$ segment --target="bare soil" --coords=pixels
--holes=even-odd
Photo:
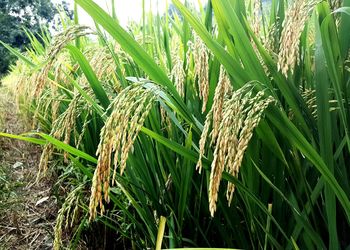
[[[56,200],[52,195],[53,178],[49,177],[43,178],[36,182],[38,166],[40,160],[41,148],[32,144],[16,140],[5,138],[0,136],[0,250],[15,249],[52,249],[53,237],[53,230],[57,208]],[[0,132],[15,134],[19,134],[30,131],[30,122],[22,116],[19,113],[12,95],[6,88],[0,86]]]

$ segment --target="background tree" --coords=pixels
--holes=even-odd
[[[0,0],[0,40],[16,48],[22,50],[29,45],[29,41],[25,33],[24,28],[36,34],[38,33],[43,25],[48,25],[52,22],[57,11],[51,0]],[[0,76],[6,73],[11,63],[14,59],[13,57],[4,47],[0,46]],[[66,2],[61,2],[65,10],[68,10]]]

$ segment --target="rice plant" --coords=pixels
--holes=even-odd
[[[55,235],[55,249],[63,247],[61,236],[63,226],[71,227],[71,249],[80,240],[91,246],[119,247],[136,249],[161,247],[225,247],[251,249],[349,249],[350,195],[349,174],[350,150],[349,83],[350,1],[274,0],[267,4],[259,0],[244,1],[211,0],[199,11],[178,0],[171,0],[178,12],[159,14],[143,12],[142,23],[131,25],[127,31],[121,27],[114,12],[109,14],[91,0],[74,0],[95,20],[95,29],[78,25],[77,15],[75,21],[67,21],[63,31],[51,39],[47,34],[43,47],[32,35],[32,48],[25,54],[20,54],[5,44],[19,59],[3,82],[15,90],[20,105],[34,117],[33,131],[23,135],[0,135],[30,141],[44,146],[38,179],[46,173],[52,159],[61,160],[67,167],[60,173],[69,179],[70,190],[58,214]],[[103,233],[95,234],[102,227]]]

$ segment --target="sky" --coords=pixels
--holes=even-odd
[[[142,0],[115,0],[116,10],[117,16],[122,26],[125,28],[130,20],[138,22],[142,19]],[[170,5],[171,0],[145,0],[146,11],[148,12],[151,9],[153,13],[156,13],[158,8],[159,13],[165,13],[167,1]],[[80,24],[91,26],[95,26],[92,20],[87,13],[83,10],[79,8],[78,12]],[[103,8],[111,14],[111,0],[93,0],[97,3]],[[187,0],[198,7],[198,2],[203,4],[207,2],[207,0]],[[70,7],[73,8],[74,2],[73,0],[65,1],[70,3]],[[53,0],[54,3],[59,3],[61,0]]]

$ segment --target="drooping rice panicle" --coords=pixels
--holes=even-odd
[[[264,91],[259,91],[256,95],[252,97],[252,92],[250,84],[247,84],[242,88],[234,92],[230,89],[225,91],[225,87],[229,82],[225,76],[222,69],[219,83],[216,89],[213,106],[207,117],[200,141],[200,156],[197,165],[197,169],[201,170],[202,165],[201,160],[204,155],[205,144],[208,138],[210,124],[212,124],[212,130],[210,134],[211,140],[210,145],[214,147],[214,157],[211,166],[211,170],[209,188],[209,209],[212,216],[214,216],[222,174],[225,170],[234,176],[237,176],[243,159],[244,153],[253,134],[254,129],[258,124],[266,107],[273,102],[273,97],[265,97]],[[229,182],[227,190],[227,198],[230,205],[235,185]]]
[[[206,109],[207,101],[208,103],[209,91],[209,54],[208,50],[206,46],[199,36],[194,33],[194,41],[193,43],[189,43],[191,50],[193,54],[193,58],[195,58],[194,67],[194,79],[197,79],[198,83],[198,87],[199,97],[202,101],[202,113],[204,113]]]
[[[173,40],[173,45],[174,49],[172,50],[172,54],[173,66],[170,73],[170,77],[175,80],[174,81],[174,82],[176,89],[181,97],[184,97],[185,85],[186,74],[183,67],[184,67],[184,63],[180,53],[181,53],[180,45],[181,43],[180,39],[176,36]]]
[[[33,96],[39,96],[45,85],[48,80],[48,76],[50,71],[57,56],[68,43],[80,37],[88,35],[93,33],[89,27],[85,26],[71,26],[66,30],[56,36],[51,46],[48,50],[47,54],[47,58],[45,60],[46,64],[41,70],[36,79],[36,85],[33,91]]]
[[[211,144],[216,140],[218,133],[221,119],[222,121],[224,96],[227,94],[232,92],[231,84],[229,79],[225,72],[224,68],[221,65],[220,70],[220,74],[218,84],[215,90],[213,105],[211,109],[207,114],[202,134],[199,144],[200,152],[200,156],[196,168],[200,173],[202,169],[202,162],[201,160],[204,155],[204,152],[207,138],[209,134],[209,129],[212,124],[211,140]]]
[[[254,0],[253,3],[253,10],[251,20],[252,18],[252,28],[255,35],[259,38],[261,37],[261,32],[260,34],[262,22],[261,4],[261,0]]]
[[[72,191],[68,194],[62,206],[58,212],[54,229],[54,236],[53,249],[56,250],[60,250],[62,247],[62,235],[63,229],[73,228],[74,225],[78,218],[77,217],[79,208],[81,201],[81,194],[83,190],[84,186],[85,185],[80,185],[77,187]]]
[[[128,155],[139,132],[155,100],[156,96],[152,89],[144,89],[142,85],[133,85],[124,89],[115,99],[110,108],[112,112],[101,132],[101,140],[97,152],[99,156],[97,166],[94,174],[90,202],[90,220],[95,219],[98,204],[103,214],[104,209],[102,199],[103,195],[105,200],[108,204],[109,200],[108,194],[110,183],[111,167],[112,163],[114,167],[112,178],[112,186],[116,177],[116,171],[119,167],[121,176],[125,169]],[[114,156],[112,160],[112,153]]]
[[[278,58],[278,68],[286,77],[289,71],[293,73],[295,65],[299,63],[299,51],[300,37],[304,29],[305,24],[308,19],[310,12],[316,4],[318,2],[315,0],[296,0],[291,6],[286,13],[286,17],[283,23],[283,29],[281,34],[279,51]]]

